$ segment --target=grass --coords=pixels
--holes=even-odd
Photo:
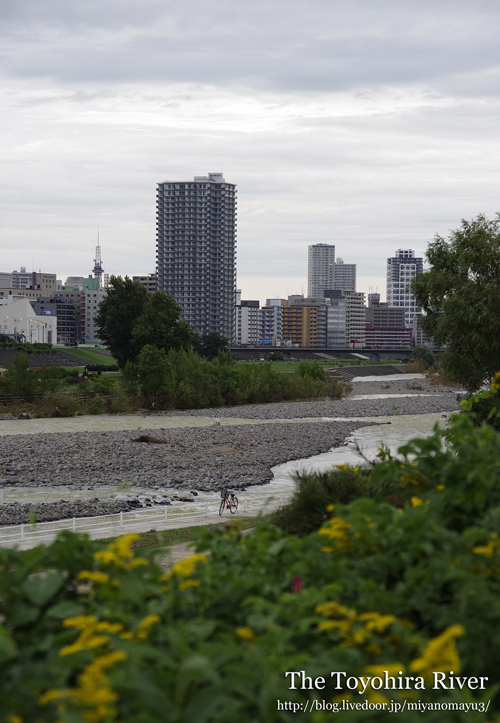
[[[86,361],[96,364],[108,365],[109,366],[117,364],[116,360],[112,357],[106,354],[99,353],[89,349],[75,348],[65,348],[63,349],[58,349],[59,352],[80,358]]]
[[[393,359],[381,360],[381,362],[372,362],[360,360],[361,364],[351,359],[347,360],[340,359],[336,360],[317,360],[322,368],[326,369],[338,367],[342,363],[345,368],[350,364],[351,367],[355,368],[359,366],[376,366],[399,363],[399,359],[395,360]],[[278,373],[283,372],[295,372],[300,362],[298,361],[294,361],[290,362],[272,362],[274,368]],[[260,364],[261,361],[238,361],[237,364]]]
[[[250,518],[231,518],[221,519],[220,523],[159,531],[152,530],[144,533],[140,533],[140,538],[134,543],[133,548],[137,547],[146,548],[150,550],[159,550],[173,545],[192,542],[196,531],[207,530],[212,530],[229,522],[237,522],[240,530],[246,530],[254,527],[260,522],[264,521],[272,523],[274,518],[274,513],[269,515],[261,516]],[[107,544],[114,541],[117,538],[101,539],[100,542]]]

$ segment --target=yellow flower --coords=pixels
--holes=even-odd
[[[420,479],[418,475],[414,473],[410,474],[406,474],[402,475],[400,479],[402,483],[410,482],[411,483],[415,485],[419,484]]]
[[[417,507],[423,505],[423,500],[415,496],[411,498],[411,503],[413,507]]]
[[[119,633],[124,630],[122,623],[112,623],[108,621],[104,621],[98,622],[96,616],[79,616],[74,618],[68,618],[63,621],[63,627],[71,627],[81,631],[80,635],[74,643],[68,646],[63,647],[59,652],[59,656],[62,657],[76,653],[82,650],[91,650],[106,645],[109,641],[109,636],[101,633]]]
[[[116,715],[116,709],[111,705],[117,700],[118,696],[110,687],[108,678],[104,671],[108,668],[113,667],[117,662],[127,659],[127,654],[123,651],[115,651],[106,655],[100,656],[84,668],[83,672],[78,677],[78,687],[60,690],[49,690],[39,698],[39,704],[43,706],[55,701],[72,700],[82,711],[82,717],[89,723],[97,723]]]
[[[359,621],[367,621],[365,628],[369,632],[375,631],[378,632],[384,632],[388,626],[395,622],[396,618],[392,615],[383,615],[373,612],[370,612],[359,615]]]
[[[149,630],[153,624],[160,622],[160,617],[155,614],[150,614],[143,619],[139,624],[137,634],[136,636],[137,640],[146,640],[149,634]]]
[[[134,558],[134,554],[131,548],[132,543],[140,537],[136,534],[128,534],[118,538],[107,546],[106,550],[96,552],[93,558],[104,566],[111,565],[115,565],[125,570],[131,569],[139,565],[146,565],[149,563],[143,558]]]
[[[340,464],[342,465],[334,465],[336,468],[342,471],[350,471],[351,467],[350,466],[345,464]]]
[[[460,659],[455,646],[455,638],[465,635],[465,629],[460,625],[454,625],[449,627],[439,636],[429,642],[422,656],[414,660],[410,665],[410,670],[421,675],[422,677],[432,680],[434,672],[448,672],[453,670],[456,674],[460,672]]]
[[[200,586],[200,582],[199,580],[191,579],[187,579],[179,584],[179,590],[182,591],[186,590],[190,587],[198,587]]]
[[[324,546],[323,548],[322,546],[322,551],[326,553],[332,553],[334,550],[334,548],[326,546]]]
[[[335,601],[328,601],[328,602],[320,604],[315,607],[315,612],[316,612],[326,617],[341,616],[354,618],[356,614],[354,610],[348,608],[340,604]]]
[[[83,570],[77,575],[78,579],[87,579],[94,582],[101,583],[105,583],[109,580],[109,576],[105,573],[97,571],[95,572],[91,571],[87,571]]]
[[[172,569],[163,579],[169,579],[175,574],[180,577],[190,577],[194,571],[198,562],[206,562],[207,558],[206,555],[197,553],[178,561],[180,562],[175,563]]]
[[[440,485],[437,485],[436,489],[440,491],[443,491],[445,488],[446,487],[442,484],[438,484]]]
[[[371,691],[368,697],[368,703],[371,704],[384,704],[389,703],[389,699],[388,698],[377,691]]]
[[[347,532],[351,525],[342,518],[333,518],[326,523],[326,525],[319,530],[319,534],[337,542],[339,547],[343,547],[348,544],[349,540]]]
[[[329,504],[326,509],[328,512],[332,512],[334,510],[335,506],[334,504]]]
[[[497,372],[494,377],[491,384],[491,388],[492,390],[496,390],[500,389],[500,372]]]
[[[494,544],[492,540],[485,546],[477,546],[473,548],[473,553],[481,555],[487,557],[492,557],[494,552]]]
[[[386,670],[389,677],[396,677],[400,674],[405,672],[405,666],[400,663],[387,663],[385,664],[372,665],[364,667],[364,672],[371,674],[376,677],[384,676]]]
[[[248,627],[240,627],[235,630],[235,635],[242,640],[250,642],[254,642],[258,639],[254,632],[252,628]]]
[[[23,719],[20,716],[16,715],[12,715],[9,719],[9,723],[23,723]]]

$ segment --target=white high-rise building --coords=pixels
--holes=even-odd
[[[316,244],[308,246],[308,298],[319,298],[324,297],[325,290],[333,288],[331,285],[334,273],[335,255],[335,245],[323,244]]]
[[[405,325],[408,329],[413,327],[413,319],[415,315],[421,312],[421,308],[417,305],[415,297],[410,288],[411,283],[415,277],[423,272],[423,258],[415,258],[415,250],[407,249],[400,249],[396,251],[395,256],[387,259],[387,304],[390,306],[405,308]]]
[[[356,291],[356,264],[345,264],[342,258],[337,258],[337,259],[333,267],[334,274],[333,285],[327,288],[348,291]]]
[[[165,181],[157,185],[157,262],[158,290],[172,294],[182,309],[182,316],[200,336],[214,331],[232,342],[235,337],[236,243],[236,186],[225,182],[222,173],[211,173],[206,176],[196,176],[192,182]]]
[[[259,308],[260,304],[259,300],[241,300],[241,291],[236,291],[235,320],[235,343],[245,345],[257,345],[259,337]]]

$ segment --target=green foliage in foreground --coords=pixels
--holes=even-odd
[[[300,720],[312,723],[332,721],[332,713],[316,710],[316,700],[339,706],[366,702],[367,710],[337,712],[334,720],[392,722],[391,704],[406,705],[404,723],[422,721],[422,714],[409,705],[426,703],[425,719],[434,723],[493,721],[498,716],[497,683],[500,678],[500,495],[499,434],[489,426],[475,427],[464,415],[455,417],[450,431],[438,431],[427,440],[414,440],[400,450],[404,459],[393,459],[382,449],[381,461],[361,483],[392,489],[409,489],[410,499],[401,508],[364,497],[334,508],[322,528],[300,539],[265,524],[245,538],[232,526],[199,533],[196,554],[176,564],[166,576],[149,551],[131,549],[135,536],[120,537],[106,547],[66,532],[52,546],[22,553],[10,550],[0,551],[0,696],[4,719],[13,723],[112,723],[213,723],[294,721],[295,713],[278,707],[278,701],[301,704]],[[311,679],[325,678],[320,689],[290,689],[290,671],[304,671]],[[364,693],[346,688],[346,678],[357,678]],[[446,688],[433,689],[434,673],[443,673]],[[385,672],[395,679],[395,688],[385,690]],[[345,672],[338,685],[329,672]],[[405,690],[405,675],[415,678]],[[453,670],[454,690],[448,683]]]
[[[489,389],[472,395],[462,400],[461,405],[463,412],[468,415],[475,425],[479,426],[485,422],[500,432],[500,400],[499,396],[500,386],[500,372],[497,372]]]

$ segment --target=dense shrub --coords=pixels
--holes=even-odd
[[[324,397],[331,393],[335,399],[344,395],[347,388],[339,380],[326,378],[318,363],[304,362],[306,372],[294,375],[278,374],[271,363],[245,365],[234,363],[228,353],[221,351],[213,361],[204,360],[192,351],[171,350],[168,354],[151,346],[145,346],[142,351],[136,364],[129,362],[125,369],[125,379],[129,391],[143,396],[148,404],[153,401],[161,407],[171,407],[180,409],[214,407],[252,403],[261,403]]]
[[[342,465],[334,471],[324,473],[297,475],[296,480],[296,490],[291,502],[281,509],[275,515],[275,524],[288,533],[303,536],[319,529],[329,517],[327,509],[331,504],[346,504],[361,497],[371,496],[372,490],[368,488],[363,477],[366,473],[358,474],[359,470]]]
[[[56,367],[50,367],[32,368],[27,354],[19,353],[14,356],[12,363],[0,376],[0,394],[28,401],[50,394],[62,387],[69,374],[66,370]]]
[[[119,371],[119,367],[117,365],[95,364],[88,364],[85,369],[89,372],[115,372]]]

